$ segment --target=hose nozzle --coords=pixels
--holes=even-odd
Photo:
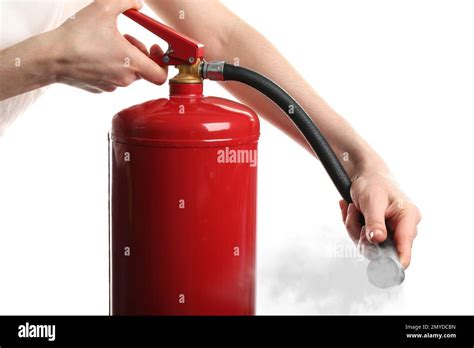
[[[388,288],[400,285],[405,280],[405,272],[399,261],[398,253],[391,237],[389,237],[383,242],[374,246],[376,249],[376,256],[369,263],[366,270],[368,279],[371,284],[379,288]]]

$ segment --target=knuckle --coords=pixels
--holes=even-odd
[[[111,12],[113,7],[112,6],[113,1],[101,0],[95,0],[95,2],[100,8],[103,12],[107,13]]]
[[[414,203],[402,201],[402,203],[398,202],[396,207],[397,213],[403,216],[412,216],[414,217],[417,224],[421,221],[422,217],[421,213],[418,207],[413,204]]]
[[[121,76],[118,82],[118,86],[124,87],[128,86],[133,83],[136,79],[135,76],[129,73],[130,74],[126,74],[122,76]]]
[[[140,6],[140,2],[137,0],[120,0],[116,2],[120,3],[118,5],[124,8],[139,8]]]

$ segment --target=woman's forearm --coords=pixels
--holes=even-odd
[[[116,25],[117,16],[131,8],[140,9],[142,5],[136,0],[111,1],[107,0],[97,0],[84,8],[56,29],[31,38],[0,52],[0,101],[56,82],[70,85],[93,93],[112,92],[118,87],[126,87],[141,77],[156,84],[162,84],[166,79],[166,71],[152,60],[149,56],[163,54],[158,46],[153,46],[150,53],[143,43],[130,36],[122,36],[118,31]]]
[[[382,160],[355,131],[348,122],[335,112],[316,92],[312,87],[301,75],[267,39],[243,21],[239,21],[232,29],[231,35],[218,46],[219,51],[210,50],[209,60],[219,60],[224,54],[224,60],[232,62],[238,59],[240,65],[254,70],[268,77],[276,82],[299,102],[323,133],[351,176],[370,165],[382,166]],[[296,128],[282,111],[274,104],[269,102],[267,98],[241,84],[225,82],[224,86],[237,98],[254,109],[262,116],[309,150],[309,146]],[[254,47],[259,47],[258,51]]]
[[[155,0],[149,0],[148,4],[157,12],[171,25],[179,31],[202,42],[206,45],[206,60],[225,60],[257,71],[270,78],[276,82],[297,99],[297,100],[313,119],[327,139],[351,176],[355,175],[362,170],[366,171],[373,167],[386,169],[382,160],[342,117],[337,114],[315,91],[272,44],[262,35],[226,8],[219,1],[207,1],[204,5],[197,1],[175,1],[163,2]],[[290,136],[296,141],[309,149],[304,139],[279,108],[257,92],[237,83],[227,82],[223,86],[237,98],[252,108],[260,115]]]
[[[55,55],[54,42],[51,38],[51,33],[46,33],[28,39],[15,45],[0,51],[0,76],[1,80],[0,89],[0,101],[21,94],[43,87],[55,81],[55,66],[56,62]]]

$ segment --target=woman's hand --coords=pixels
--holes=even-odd
[[[140,0],[97,0],[79,12],[58,28],[50,33],[49,39],[55,43],[54,48],[56,81],[97,93],[104,91],[110,92],[119,87],[128,86],[136,80],[142,78],[156,84],[163,84],[167,77],[167,69],[161,67],[149,57],[163,54],[159,46],[154,45],[149,52],[143,43],[128,35],[122,36],[118,30],[116,24],[117,17],[123,12],[130,8],[139,9],[143,6]]]
[[[348,205],[344,200],[340,201],[340,206],[344,222],[351,238],[364,251],[366,256],[370,257],[370,243],[375,244],[383,242],[387,237],[386,223],[393,232],[393,239],[399,255],[402,266],[406,268],[410,265],[412,243],[417,233],[417,225],[421,219],[420,211],[405,195],[387,172],[379,169],[360,174],[353,178],[351,190],[352,203]],[[365,226],[361,226],[361,213],[365,220]]]

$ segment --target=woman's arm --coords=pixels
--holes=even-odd
[[[341,211],[347,228],[352,239],[363,243],[368,240],[375,243],[383,241],[387,234],[385,223],[386,219],[395,231],[394,240],[399,252],[402,264],[407,268],[410,261],[412,241],[416,234],[416,226],[421,218],[419,211],[400,190],[392,179],[389,171],[383,160],[351,126],[327,104],[268,40],[217,0],[201,0],[197,1],[181,0],[168,1],[146,0],[147,4],[172,26],[181,32],[200,41],[206,45],[206,60],[225,60],[231,63],[238,59],[240,65],[257,71],[275,81],[297,100],[313,119],[341,160],[346,152],[350,161],[341,161],[353,181],[351,193],[354,203],[349,206],[344,202],[340,202]],[[248,105],[267,120],[282,130],[296,141],[309,149],[299,133],[279,108],[255,91],[237,83],[226,82],[223,86],[244,103]],[[366,228],[362,229],[360,222],[360,211],[365,216]]]
[[[0,101],[50,84],[55,81],[55,53],[53,49],[54,46],[48,38],[48,34],[42,34],[24,41],[16,45],[0,51],[0,77],[1,81],[0,88]]]
[[[167,74],[165,70],[152,61],[146,48],[142,43],[130,36],[122,36],[118,31],[116,25],[116,17],[129,8],[141,8],[141,2],[134,0],[98,0],[82,10],[58,28],[54,30],[31,38],[11,47],[0,51],[0,101],[57,82],[64,83],[93,92],[112,91],[119,87],[126,86],[141,77],[155,83],[160,84],[166,80]],[[151,54],[157,54],[161,52],[158,46],[153,46]]]

